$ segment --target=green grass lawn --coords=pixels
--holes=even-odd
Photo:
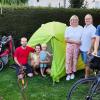
[[[61,79],[59,83],[55,83],[53,86],[52,80],[50,76],[45,77],[47,78],[42,78],[40,75],[36,76],[35,76],[32,78],[27,78],[28,82],[28,87],[26,88],[25,93],[26,94],[28,99],[26,100],[66,100],[66,95],[68,92],[73,83],[76,82],[83,73],[82,72],[78,72],[75,80],[73,80],[69,81],[69,82],[65,80],[65,77]],[[1,72],[0,73],[0,97],[3,97],[3,100],[22,100],[22,96],[19,87],[18,89],[17,78],[15,74],[15,70],[10,68],[6,68]],[[80,94],[80,98],[77,100],[83,100],[81,99],[82,95],[82,94]],[[98,98],[97,100],[99,100]]]
[[[59,83],[55,83],[53,86],[52,80],[50,76],[45,77],[47,78],[42,78],[39,74],[38,76],[34,76],[33,78],[27,78],[28,82],[28,86],[25,91],[27,96],[28,100],[66,100],[66,95],[71,86],[77,79],[74,80],[69,82],[65,81],[65,77],[61,79]],[[0,73],[0,96],[4,98],[4,100],[22,100],[22,95],[21,97],[20,89],[18,87],[16,74],[15,76],[15,70],[10,68],[6,68],[1,72]]]

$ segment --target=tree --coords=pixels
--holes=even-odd
[[[0,0],[0,3],[4,5],[5,4],[12,5],[10,4],[15,4],[19,5],[19,4],[23,3],[23,4],[27,2],[29,0]]]
[[[84,3],[84,0],[69,0],[70,6],[72,8],[81,8]]]

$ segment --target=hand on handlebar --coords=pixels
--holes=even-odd
[[[93,55],[97,55],[97,51],[93,51],[92,54]]]
[[[93,50],[91,49],[89,49],[87,53],[88,55],[91,54],[92,54]]]

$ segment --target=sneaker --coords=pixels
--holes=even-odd
[[[75,75],[73,74],[71,74],[70,79],[74,79],[75,77]]]
[[[66,80],[69,81],[71,77],[69,76],[71,75],[67,75]]]
[[[46,77],[47,76],[43,74],[42,77]]]
[[[32,73],[28,73],[27,76],[29,77],[33,77],[33,74]]]
[[[38,74],[35,70],[34,73],[35,75],[39,75]]]

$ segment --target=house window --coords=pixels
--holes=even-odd
[[[39,0],[36,1],[39,2]]]

